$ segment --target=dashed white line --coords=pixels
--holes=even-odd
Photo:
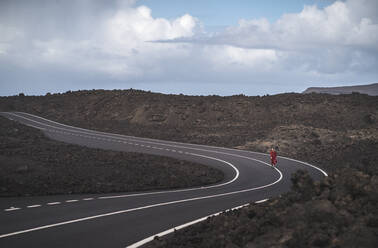
[[[84,198],[81,200],[87,201],[94,200],[94,198]]]
[[[223,193],[198,197],[184,199],[166,202],[158,203],[150,205],[133,208],[129,209],[121,210],[115,212],[111,212],[103,214],[85,217],[57,223],[48,225],[41,226],[29,229],[19,231],[0,235],[0,238],[2,238],[30,232],[59,226],[70,224],[103,217],[117,215],[140,210],[169,205],[187,202],[195,201],[199,200],[208,199],[237,194],[261,189],[269,187],[277,183],[281,180],[283,175],[280,171],[280,178],[274,182],[269,184],[257,187],[241,190]]]
[[[46,128],[44,128],[36,126],[29,124],[25,124],[28,126],[39,129],[44,130],[46,130]]]
[[[36,205],[30,205],[26,207],[28,208],[33,208],[40,207],[42,206],[38,204]]]
[[[66,200],[65,202],[69,203],[76,202],[79,200],[73,199],[71,200]]]
[[[6,114],[8,114],[12,115],[46,126],[60,129],[64,128],[56,127],[33,120],[16,114],[17,113],[25,114],[29,116],[35,117],[48,121],[48,122],[57,124],[63,126],[76,129],[76,130],[72,130],[70,129],[71,132],[81,132],[77,130],[82,130],[86,132],[84,133],[89,135],[88,131],[97,135],[101,135],[109,138],[109,134],[102,132],[93,131],[81,128],[71,126],[52,121],[44,118],[27,113],[22,112],[10,113],[10,112]],[[328,176],[328,174],[323,170],[313,165],[300,161],[281,156],[279,157],[298,162],[305,165],[309,166],[320,171],[324,176]],[[137,138],[139,137],[121,135],[117,134],[112,134],[118,136],[119,136],[123,138]],[[154,143],[157,141],[153,139],[144,138],[143,140],[152,140],[150,141],[146,141],[144,142],[150,143]],[[170,145],[173,144],[183,144],[179,142],[170,142],[171,144],[161,144],[164,145],[173,146],[175,145]],[[245,152],[257,154],[261,154],[267,156],[269,156],[267,154],[256,152],[245,151]],[[222,148],[220,149],[227,150],[236,150],[234,149],[226,148]],[[197,146],[205,147],[209,147],[211,146],[203,145],[198,145]],[[190,149],[201,150],[201,149],[190,148]],[[42,129],[44,128],[39,128]],[[68,129],[63,129],[66,130]]]
[[[47,205],[57,205],[62,203],[60,202],[49,202],[51,203],[47,203]]]
[[[14,207],[10,207],[10,208],[3,210],[7,212],[9,211],[13,211],[21,209],[21,208]]]

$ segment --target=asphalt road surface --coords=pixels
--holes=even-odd
[[[0,198],[0,247],[8,248],[13,247],[138,247],[152,239],[157,234],[167,234],[175,228],[180,228],[201,220],[205,217],[225,210],[251,203],[260,202],[288,191],[290,187],[290,176],[298,169],[306,169],[314,179],[319,179],[327,175],[324,171],[310,164],[278,156],[278,168],[271,168],[267,154],[224,148],[174,142],[99,132],[60,124],[37,116],[20,112],[4,112],[0,115],[42,130],[49,137],[56,140],[92,147],[119,151],[136,152],[160,155],[201,163],[221,169],[225,174],[225,180],[218,184],[205,187],[154,192],[142,192],[119,194],[66,195],[10,198]]]

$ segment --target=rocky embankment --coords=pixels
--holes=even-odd
[[[0,111],[15,110],[24,111],[76,126],[137,136],[229,147],[265,152],[272,146],[278,147],[278,154],[310,162],[326,170],[331,175],[321,182],[312,182],[306,174],[300,173],[293,178],[293,190],[287,194],[260,205],[254,205],[224,214],[183,230],[178,231],[173,235],[155,242],[152,246],[163,247],[338,247],[378,247],[377,213],[378,129],[378,97],[360,94],[340,95],[316,94],[283,94],[271,96],[259,96],[249,97],[241,95],[228,97],[206,96],[166,95],[133,90],[119,91],[100,91],[71,92],[37,97],[24,96],[4,97],[0,98]]]
[[[99,193],[137,191],[146,190],[190,187],[215,183],[223,179],[223,172],[206,166],[164,157],[133,153],[115,152],[67,144],[48,139],[42,132],[7,119],[0,117],[0,196],[24,196],[54,194]]]

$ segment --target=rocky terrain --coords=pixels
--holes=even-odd
[[[42,132],[7,119],[0,116],[0,196],[24,196],[54,194],[99,193],[136,191],[145,190],[190,187],[218,182],[223,179],[223,172],[206,166],[164,157],[133,153],[114,152],[97,149],[92,149],[75,145],[71,145],[51,140],[44,136]]]
[[[212,217],[194,226],[177,231],[166,238],[158,238],[145,247],[228,247],[232,248],[243,247],[253,248],[260,247],[377,247],[378,241],[378,195],[377,191],[378,183],[378,175],[373,176],[351,169],[346,169],[332,175],[321,182],[313,182],[306,172],[300,171],[296,173],[292,179],[293,183],[293,190],[279,198],[260,204],[254,204],[241,209],[227,212],[217,217]]]
[[[271,96],[259,96],[249,97],[241,95],[227,97],[213,96],[201,96],[167,95],[135,90],[118,90],[110,91],[94,90],[85,91],[68,92],[64,94],[48,94],[44,96],[26,96],[0,97],[0,111],[9,111],[14,110],[27,112],[72,125],[98,130],[115,132],[138,136],[231,147],[246,145],[259,139],[265,138],[280,127],[303,127],[328,130],[341,133],[354,131],[367,132],[371,135],[376,135],[378,116],[378,98],[361,94],[341,95],[337,96],[324,94],[283,94]]]
[[[305,90],[303,93],[318,93],[337,94],[348,94],[357,93],[366,94],[374,96],[378,96],[378,83],[374,83],[376,84],[363,85],[353,86],[329,87],[311,87]]]
[[[169,237],[158,240],[152,245],[158,247],[356,247],[378,247],[377,217],[378,133],[378,97],[355,93],[346,95],[313,94],[285,94],[249,97],[241,95],[227,97],[213,96],[200,96],[166,95],[135,90],[95,91],[68,92],[64,94],[49,94],[45,96],[17,96],[0,98],[0,111],[15,110],[29,112],[68,124],[87,128],[138,136],[237,148],[265,152],[272,146],[277,147],[278,154],[310,162],[330,172],[330,176],[321,182],[312,182],[305,173],[298,173],[293,179],[293,190],[287,194],[261,205],[255,205],[224,214],[183,230],[178,231]]]

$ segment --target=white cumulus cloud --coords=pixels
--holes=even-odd
[[[3,0],[0,4],[0,85],[3,94],[17,93],[18,89],[27,89],[34,93],[41,93],[46,89],[65,90],[85,88],[140,88],[162,91],[182,92],[194,94],[209,93],[231,94],[235,93],[258,94],[285,91],[299,91],[309,86],[338,84],[343,83],[376,82],[378,74],[378,0],[357,0],[337,1],[324,8],[306,5],[300,13],[285,13],[277,20],[260,19],[240,20],[238,24],[216,33],[207,33],[200,20],[189,13],[170,19],[152,17],[153,10],[146,6],[139,6],[137,0],[91,1],[50,1],[46,0],[26,1]]]
[[[300,69],[322,73],[340,73],[350,71],[367,71],[377,68],[378,40],[378,26],[377,17],[378,1],[372,0],[350,0],[345,2],[338,1],[327,7],[320,9],[316,6],[307,6],[299,13],[285,14],[275,22],[270,22],[266,19],[240,20],[238,26],[229,27],[223,32],[211,35],[206,38],[200,37],[182,38],[164,42],[184,42],[218,46],[221,53],[232,62],[236,56],[230,57],[230,48],[223,49],[224,46],[231,47],[238,47],[244,51],[232,49],[246,55],[239,58],[252,67],[260,60],[262,64],[270,61],[272,66],[278,66],[289,69]],[[261,54],[258,56],[249,56],[252,54]],[[259,53],[255,51],[259,49],[263,50]]]

